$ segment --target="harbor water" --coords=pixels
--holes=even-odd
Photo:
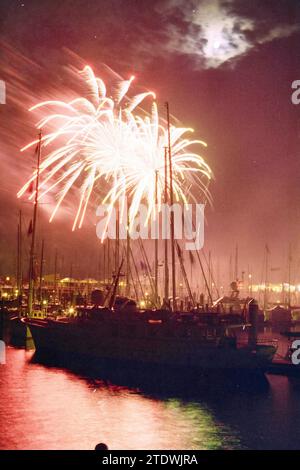
[[[93,449],[98,442],[105,442],[111,450],[153,449],[300,449],[300,379],[269,375],[263,386],[253,387],[249,390],[238,387],[224,388],[219,383],[199,385],[196,389],[186,383],[183,390],[174,389],[166,393],[118,383],[111,380],[93,377],[68,368],[45,363],[36,360],[32,351],[7,347],[6,364],[0,366],[0,410],[1,422],[0,449]]]

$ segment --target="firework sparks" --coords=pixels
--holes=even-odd
[[[155,94],[151,92],[141,93],[130,99],[126,96],[135,77],[120,82],[113,97],[107,95],[107,89],[103,80],[95,76],[91,67],[87,66],[80,72],[89,91],[87,97],[79,97],[69,102],[57,101],[46,101],[33,106],[30,111],[54,109],[37,123],[37,128],[50,129],[42,138],[42,146],[47,153],[40,167],[40,187],[39,200],[52,191],[57,195],[57,202],[50,218],[51,222],[65,198],[73,187],[79,187],[80,198],[72,229],[82,226],[90,198],[95,188],[106,182],[109,188],[104,196],[103,202],[109,202],[111,210],[119,199],[128,195],[130,202],[129,212],[130,222],[134,220],[142,200],[147,202],[149,216],[155,211],[154,202],[156,173],[158,176],[158,198],[159,206],[163,200],[164,178],[164,148],[168,143],[166,126],[160,121],[156,104],[152,102],[152,110],[150,114],[145,112],[140,106],[148,96],[155,100]],[[188,195],[193,197],[192,187],[198,185],[207,197],[207,182],[212,178],[211,170],[200,155],[189,150],[191,145],[207,146],[204,142],[183,137],[192,130],[171,126],[171,136],[174,194],[177,201],[187,202]],[[36,178],[36,171],[19,192],[18,197],[22,196]],[[20,150],[24,151],[36,145],[38,141],[34,140]],[[35,197],[33,192],[28,199]]]

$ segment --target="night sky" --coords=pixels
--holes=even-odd
[[[216,176],[210,187],[214,206],[206,209],[205,251],[211,250],[214,262],[218,259],[222,278],[227,279],[229,258],[238,242],[240,256],[239,271],[251,269],[260,281],[265,245],[270,247],[272,266],[283,268],[273,276],[285,281],[289,243],[292,247],[294,280],[300,282],[300,141],[299,137],[300,107],[291,103],[292,82],[300,78],[300,1],[263,0],[237,1],[167,0],[163,1],[123,0],[24,1],[0,0],[0,44],[1,48],[0,79],[5,80],[7,89],[7,105],[0,105],[0,168],[1,176],[0,275],[10,269],[15,255],[17,210],[22,209],[28,222],[30,207],[16,198],[16,193],[32,171],[33,155],[20,153],[19,149],[35,136],[34,121],[26,109],[42,99],[55,96],[58,90],[65,90],[69,87],[65,66],[80,61],[91,65],[100,76],[102,64],[106,64],[125,78],[135,74],[137,89],[156,91],[158,103],[169,101],[172,114],[188,127],[194,127],[196,136],[209,143],[204,155]],[[93,225],[88,222],[80,232],[71,233],[72,216],[67,209],[50,227],[47,221],[47,205],[42,208],[42,230],[50,256],[56,246],[66,251],[66,266],[72,257],[86,276],[94,255],[97,242]]]

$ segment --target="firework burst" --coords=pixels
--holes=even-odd
[[[87,87],[88,94],[68,102],[60,101],[45,101],[32,107],[30,111],[54,109],[37,123],[37,128],[50,129],[42,136],[42,146],[46,155],[40,166],[39,200],[49,193],[54,191],[57,196],[57,202],[50,218],[51,222],[71,188],[77,187],[81,194],[72,229],[82,226],[89,201],[94,190],[103,186],[104,180],[109,188],[103,198],[103,203],[109,202],[111,210],[120,198],[128,197],[130,202],[129,211],[130,221],[134,220],[141,202],[146,201],[148,209],[148,217],[155,211],[155,198],[156,174],[158,182],[157,190],[159,207],[161,205],[165,183],[164,166],[164,149],[168,142],[166,125],[160,120],[153,92],[140,93],[129,99],[127,95],[135,77],[120,82],[114,91],[114,96],[108,96],[106,86],[103,80],[95,76],[91,68],[87,65],[80,73]],[[200,155],[189,150],[191,146],[198,145],[207,146],[203,141],[188,139],[185,135],[193,130],[171,126],[170,131],[173,171],[173,187],[176,200],[185,203],[193,196],[193,188],[200,187],[207,198],[207,182],[212,178],[211,170]],[[36,178],[36,170],[19,192],[18,197],[22,196]],[[151,112],[147,113],[141,106],[148,96],[153,100]],[[34,140],[20,150],[24,151],[36,145],[39,140]],[[35,197],[33,192],[28,199]]]

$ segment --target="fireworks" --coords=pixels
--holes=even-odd
[[[102,199],[113,208],[118,200],[126,196],[130,202],[129,211],[130,221],[134,220],[141,202],[146,202],[149,216],[155,211],[155,200],[156,174],[158,183],[157,187],[158,205],[162,202],[165,183],[164,164],[164,149],[168,143],[166,126],[159,116],[154,92],[147,92],[136,95],[131,98],[127,96],[134,78],[121,81],[116,88],[113,95],[108,95],[106,86],[103,80],[96,77],[90,67],[86,66],[80,73],[89,92],[87,97],[79,97],[69,102],[57,101],[46,101],[33,106],[30,111],[54,109],[37,123],[38,128],[48,129],[42,138],[43,155],[47,154],[40,166],[39,201],[49,192],[57,194],[57,202],[50,218],[51,222],[71,188],[77,187],[81,194],[72,229],[82,226],[89,201],[94,190],[101,188],[108,188]],[[175,200],[186,203],[189,197],[193,197],[193,188],[198,187],[207,195],[207,183],[211,178],[211,170],[200,155],[189,150],[190,146],[198,145],[207,146],[204,142],[183,137],[192,129],[171,126],[170,131],[173,171],[173,187]],[[19,192],[18,197],[22,196],[36,178],[36,170],[31,177]],[[140,107],[144,101],[151,98],[152,108],[150,114]],[[39,141],[35,140],[24,147],[21,151],[34,147]],[[28,199],[35,197],[33,192]]]

